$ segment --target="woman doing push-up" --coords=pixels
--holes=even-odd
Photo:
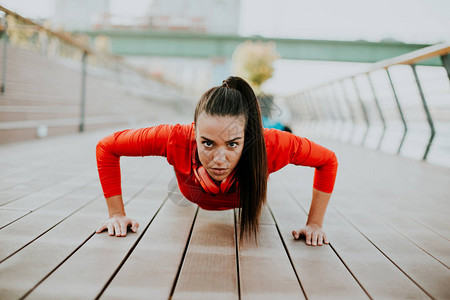
[[[328,244],[328,239],[322,228],[325,212],[334,186],[338,164],[335,153],[309,140],[284,131],[263,128],[258,100],[249,84],[241,78],[229,76],[221,86],[211,88],[202,95],[195,109],[194,122],[188,125],[162,125],[146,128],[119,131],[104,138],[98,143],[96,151],[99,175],[109,212],[109,217],[97,230],[97,234],[108,229],[109,235],[126,236],[128,226],[133,232],[137,231],[139,223],[125,215],[122,197],[119,156],[145,156],[154,155],[166,157],[169,164],[173,166],[181,193],[190,201],[207,210],[221,210],[239,208],[239,217],[242,237],[258,237],[259,217],[266,200],[267,182],[269,174],[275,172],[288,164],[315,167],[312,201],[306,225],[292,231],[295,240],[304,235],[308,245],[317,245]]]

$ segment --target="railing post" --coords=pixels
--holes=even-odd
[[[343,92],[344,99],[347,105],[348,105],[349,111],[350,116],[352,125],[352,131],[350,137],[348,141],[350,141],[352,140],[356,125],[356,119],[354,111],[351,104],[344,85],[343,80],[342,80],[338,82]]]
[[[338,118],[340,120],[339,125],[340,123],[338,133],[342,133],[342,126],[343,128],[345,122],[345,118],[343,114],[340,106],[338,102],[338,99],[335,94],[334,91],[332,83],[327,84],[325,87],[326,90],[333,107],[335,108],[337,112]],[[340,141],[340,136],[339,139]]]
[[[302,107],[301,94],[300,94],[293,97],[294,105],[294,109],[296,117],[301,118],[303,118],[302,109]]]
[[[423,157],[423,160],[426,160],[430,148],[435,135],[435,130],[432,118],[426,102],[425,96],[423,92],[423,90],[418,77],[415,64],[414,63],[411,67],[413,71],[415,79],[421,98],[424,110],[426,114],[427,118],[431,131],[431,133],[430,138]]]
[[[315,134],[318,130],[320,132],[322,125],[322,124],[321,120],[323,115],[323,111],[320,110],[320,113],[317,104],[317,98],[315,98],[311,90],[310,90],[308,91],[307,92],[308,97],[310,100],[311,106],[314,110],[316,114],[317,118],[314,128]],[[320,108],[320,105],[319,106]]]
[[[327,92],[326,85],[323,85],[322,87],[321,85],[319,90],[320,92],[323,105],[322,105],[327,112],[328,118],[333,121],[337,121],[338,119],[332,106],[330,101],[329,96]]]
[[[291,112],[292,116],[292,118],[299,122],[300,122],[300,124],[304,122],[302,115],[300,111],[300,106],[301,106],[300,102],[299,95],[295,95],[287,98],[285,99],[287,100],[286,102]]]
[[[295,120],[298,118],[298,114],[296,106],[297,106],[296,100],[296,96],[295,95],[293,96],[288,96],[285,98],[287,106],[291,113],[292,118]]]
[[[386,124],[384,116],[382,110],[375,92],[375,89],[371,78],[369,73],[366,73],[373,95],[374,99],[376,103],[380,118],[383,124],[383,131],[379,142],[377,146],[377,150],[379,150],[381,146],[383,139],[385,135],[386,129]]]
[[[306,92],[305,95],[306,98],[308,102],[308,107],[309,105],[311,112],[312,110],[313,120],[315,120],[317,123],[320,119],[320,118],[315,106],[313,102],[313,100],[310,92]]]
[[[441,57],[441,61],[444,68],[446,69],[449,80],[450,80],[450,54],[445,54],[447,55],[442,55]]]
[[[323,120],[320,127],[319,131],[319,135],[328,137],[329,122],[331,118],[330,119],[329,110],[328,112],[323,104],[323,99],[319,90],[316,89],[314,93],[312,94],[315,96],[315,100],[314,98],[313,101],[318,109],[322,112],[320,112]],[[324,127],[325,125],[325,130],[323,129]]]
[[[79,132],[84,132],[85,122],[85,106],[86,86],[86,68],[87,52],[83,50],[82,63],[82,69],[81,90],[81,99],[80,120]]]
[[[366,139],[370,128],[370,123],[367,112],[366,108],[361,98],[360,93],[355,77],[350,78],[352,79],[353,85],[354,85],[358,100],[359,100],[365,121],[367,126],[361,145],[364,145]]]
[[[7,27],[7,15],[5,12],[4,20],[4,24],[3,43],[3,56],[2,61],[3,59],[2,68],[2,79],[1,90],[1,94],[4,94],[5,92],[6,80],[6,74],[7,54],[7,46],[8,42]]]
[[[302,98],[308,111],[309,118],[308,123],[308,131],[311,131],[314,125],[315,121],[315,112],[311,106],[309,102],[309,99],[307,94],[305,92],[304,92],[299,95],[303,97]]]
[[[333,83],[329,83],[328,86],[327,91],[328,89],[328,94],[331,95],[331,98],[330,98],[332,102],[334,107],[336,107],[336,109],[338,113],[339,118],[343,123],[345,120],[345,118],[342,110],[341,107],[338,102],[339,97],[337,97],[335,92]]]
[[[340,133],[339,140],[342,140],[342,134],[346,131],[342,129],[346,128],[346,125],[347,121],[345,113],[343,109],[341,98],[337,92],[336,94],[336,82],[332,82],[328,84],[331,91],[332,98],[338,110],[339,115],[341,119]]]
[[[314,129],[316,121],[315,119],[316,119],[315,115],[316,113],[314,109],[314,108],[310,102],[310,98],[306,90],[302,94],[304,98],[309,111],[312,116],[309,123],[308,129],[310,132]]]
[[[332,108],[329,101],[328,96],[326,92],[325,85],[318,87],[318,92],[320,96],[320,104],[322,108],[326,113],[325,117],[327,121],[326,122],[327,125],[326,136],[328,139],[329,137],[333,138],[333,131],[328,129],[330,128],[329,124],[331,124],[331,128],[335,130],[335,123],[337,120],[337,116],[336,118],[335,113]]]
[[[390,72],[388,68],[386,68],[386,70],[391,87],[393,92],[394,98],[396,102],[404,128],[404,133],[398,149],[396,154],[400,154],[401,149],[407,133],[408,129],[400,103],[397,95],[396,90],[394,86]]]
[[[305,117],[305,104],[303,100],[302,102],[302,96],[303,95],[299,94],[293,97],[296,104],[295,108],[295,112],[298,118],[302,119],[301,120],[300,124],[303,124],[300,126],[306,126],[307,121]]]
[[[311,127],[311,124],[314,119],[314,113],[311,108],[306,93],[302,93],[300,94],[299,95],[300,99],[302,99],[302,101],[304,104],[305,110],[307,111],[309,127]]]

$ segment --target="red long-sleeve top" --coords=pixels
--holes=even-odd
[[[189,125],[161,125],[147,128],[123,130],[112,134],[101,139],[96,148],[97,163],[99,175],[105,198],[121,194],[120,156],[164,156],[174,168],[180,190],[185,197],[192,202],[196,203],[202,208],[210,210],[224,210],[238,207],[239,199],[236,191],[227,195],[219,194],[214,196],[205,193],[195,181],[195,176],[192,169],[192,153],[195,143],[194,128],[193,123]],[[331,194],[334,186],[338,164],[335,153],[309,140],[290,133],[274,129],[264,129],[264,136],[266,144],[269,174],[278,170],[289,164],[315,167],[313,188]]]

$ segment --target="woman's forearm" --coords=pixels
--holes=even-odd
[[[316,189],[313,189],[313,193],[312,200],[308,216],[307,225],[314,223],[322,227],[323,222],[325,214],[331,194],[332,193],[328,193],[322,192]]]
[[[115,215],[125,215],[124,205],[123,202],[122,195],[116,195],[105,199],[107,203],[109,214],[110,218],[111,217]]]

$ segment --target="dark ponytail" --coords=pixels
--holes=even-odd
[[[212,116],[238,116],[243,114],[246,120],[244,146],[241,157],[237,166],[237,174],[239,182],[239,194],[240,206],[239,211],[240,229],[240,239],[242,242],[243,237],[250,238],[254,237],[256,242],[259,231],[259,219],[262,208],[266,201],[267,181],[268,174],[266,149],[265,144],[260,109],[257,98],[249,84],[241,78],[231,76],[223,81],[222,86],[212,88],[205,92],[198,102],[195,112],[194,121],[196,125],[198,115],[203,111]]]

